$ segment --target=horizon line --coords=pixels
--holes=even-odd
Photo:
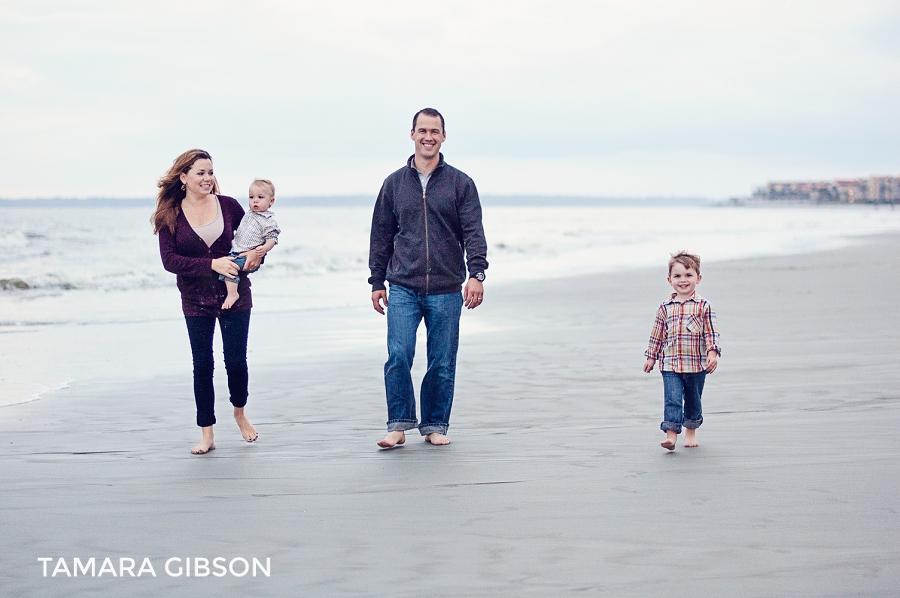
[[[484,205],[557,205],[626,204],[639,203],[696,205],[720,203],[728,200],[723,198],[712,198],[700,196],[625,196],[609,195],[603,196],[546,194],[514,194],[504,195],[484,194],[479,197]],[[156,202],[154,197],[126,197],[104,196],[82,197],[57,197],[46,197],[0,198],[0,207],[21,207],[60,206],[68,203],[69,207],[106,206],[135,206],[152,205]],[[339,195],[293,195],[275,198],[282,204],[319,206],[330,205],[374,205],[376,195],[364,194],[341,194]]]

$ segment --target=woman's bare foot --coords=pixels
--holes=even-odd
[[[213,429],[212,425],[207,427],[202,427],[202,439],[200,443],[191,449],[191,453],[197,455],[201,455],[216,449],[213,437]]]
[[[450,444],[450,439],[444,435],[439,433],[431,433],[425,436],[425,441],[433,445],[437,446],[441,446]]]
[[[229,292],[226,298],[221,307],[221,309],[230,309],[239,298],[239,294],[235,291],[236,292]]]
[[[668,450],[674,450],[676,445],[677,435],[674,431],[669,430],[665,433],[667,433],[667,439],[661,443],[662,447]]]
[[[377,445],[382,448],[392,448],[405,443],[405,431],[393,431],[388,433],[386,437],[380,441],[377,442]]]
[[[696,429],[686,429],[685,434],[685,440],[684,447],[695,447],[699,446],[699,445],[696,439]]]
[[[249,421],[244,414],[244,408],[236,408],[234,410],[234,417],[239,427],[244,440],[248,442],[253,442],[257,440],[258,436],[257,430],[255,428]]]

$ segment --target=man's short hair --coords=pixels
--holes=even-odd
[[[415,130],[418,117],[422,114],[433,117],[438,117],[441,122],[441,129],[443,133],[445,126],[444,122],[444,118],[438,110],[431,108],[425,108],[415,113],[412,123],[412,130]]]
[[[670,276],[674,264],[679,263],[686,269],[693,269],[699,276],[700,272],[700,257],[694,254],[691,254],[685,251],[680,251],[675,254],[670,254],[671,257],[668,263],[668,271]]]

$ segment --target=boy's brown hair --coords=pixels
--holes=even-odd
[[[674,264],[679,263],[686,269],[693,269],[699,276],[700,272],[700,257],[685,251],[680,251],[675,254],[671,254],[671,257],[668,263],[668,271],[670,276]]]

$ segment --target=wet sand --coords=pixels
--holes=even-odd
[[[187,451],[200,437],[193,423],[189,355],[182,322],[143,324],[132,332],[150,360],[170,355],[185,364],[180,374],[147,376],[95,364],[89,381],[35,402],[0,409],[2,492],[0,496],[0,584],[8,596],[217,596],[244,593],[262,596],[419,596],[430,592],[460,596],[650,595],[677,592],[700,596],[894,596],[900,589],[900,485],[893,437],[900,414],[900,275],[900,238],[877,237],[840,251],[704,265],[700,291],[717,309],[724,351],[718,371],[707,379],[699,448],[661,449],[662,391],[659,374],[640,371],[654,311],[667,292],[664,268],[503,286],[488,282],[485,307],[464,315],[455,403],[448,447],[431,447],[415,435],[402,448],[380,452],[374,444],[383,434],[383,320],[364,306],[337,314],[255,315],[251,327],[251,396],[248,412],[261,434],[256,444],[242,442],[225,397],[224,368],[218,367],[217,451],[198,458]],[[270,576],[169,577],[162,566],[171,557],[270,559]],[[119,560],[149,558],[157,576],[51,576],[60,556],[72,567],[73,557]],[[39,557],[52,558],[44,578]]]

